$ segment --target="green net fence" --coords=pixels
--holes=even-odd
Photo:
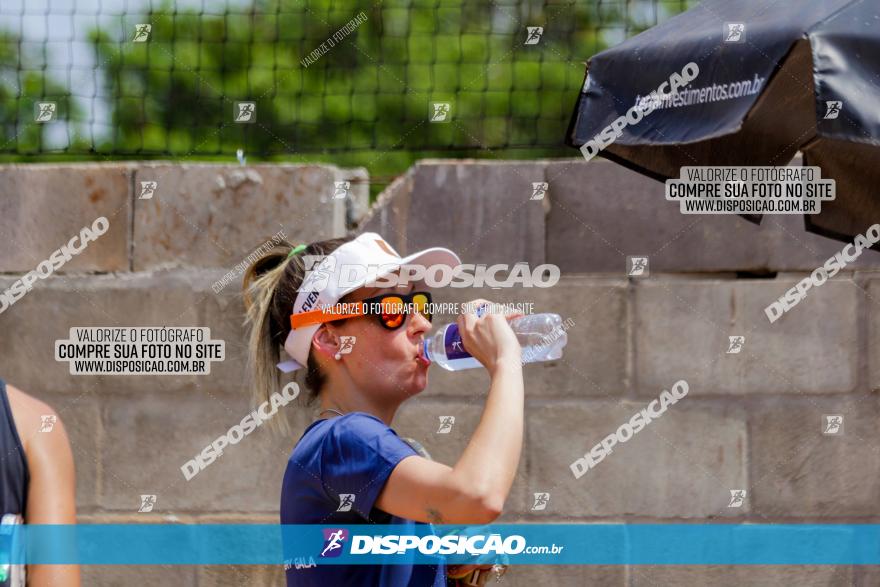
[[[690,7],[688,1],[570,1],[564,2],[420,0],[379,2],[263,0],[242,3],[199,1],[161,3],[96,0],[3,0],[0,4],[0,155],[28,160],[71,158],[193,158],[234,157],[239,148],[248,156],[271,159],[352,153],[432,152],[461,154],[518,150],[546,154],[574,154],[561,143],[591,55]]]

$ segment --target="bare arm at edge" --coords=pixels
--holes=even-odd
[[[73,458],[67,433],[64,424],[51,407],[7,384],[7,390],[16,426],[24,448],[30,474],[25,517],[25,524],[76,524],[75,499],[76,478]],[[50,585],[54,587],[80,587],[80,573],[78,565],[27,565],[27,585]],[[41,433],[42,415],[54,415],[56,419],[51,431]]]

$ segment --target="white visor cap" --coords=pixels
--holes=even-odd
[[[402,258],[378,233],[366,232],[339,247],[309,268],[307,263],[307,274],[294,303],[293,314],[331,306],[339,301],[342,297],[374,280],[387,276],[404,265],[420,265],[425,267],[439,265],[454,268],[461,264],[459,257],[449,249],[438,247],[428,248]],[[292,359],[280,362],[277,367],[286,374],[306,366],[313,336],[322,324],[312,324],[291,330],[284,343],[284,349]]]

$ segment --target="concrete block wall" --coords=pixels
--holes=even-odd
[[[507,522],[797,522],[876,523],[880,517],[880,451],[878,386],[880,253],[866,251],[835,278],[817,288],[778,321],[770,324],[763,309],[845,245],[804,231],[801,216],[765,216],[760,226],[735,216],[685,216],[663,197],[663,185],[605,161],[572,161],[422,161],[388,188],[363,222],[364,229],[378,231],[404,254],[429,246],[446,246],[458,252],[464,263],[555,263],[562,271],[561,283],[549,289],[444,289],[441,301],[465,301],[479,296],[499,302],[535,302],[535,312],[555,312],[574,321],[562,360],[526,367],[526,447],[514,490],[503,518]],[[620,586],[873,585],[880,577],[874,567],[816,566],[703,566],[559,567],[514,567],[507,578],[510,584],[616,585]],[[451,459],[460,453],[477,422],[489,379],[481,370],[451,373],[437,370],[422,398],[401,409],[401,428],[407,430],[411,412],[434,424],[434,415],[455,415],[458,432],[425,445]],[[577,480],[568,466],[679,379],[689,382],[689,395]],[[642,278],[626,276],[627,256],[648,256],[650,274]],[[844,415],[844,435],[822,435],[823,415]],[[728,508],[731,489],[747,489],[747,498],[741,508]],[[551,493],[546,510],[531,511],[535,492]],[[531,200],[534,182],[546,182],[550,188],[543,200]],[[728,354],[729,336],[745,336],[742,352]]]
[[[241,275],[217,293],[211,287],[281,229],[293,243],[342,236],[369,206],[365,170],[319,165],[252,165],[254,166],[156,163],[0,166],[0,292],[5,290],[101,215],[109,220],[109,230],[47,279],[38,281],[30,292],[0,313],[0,377],[53,406],[69,431],[77,472],[78,519],[85,523],[278,522],[278,493],[285,463],[295,440],[275,436],[263,426],[248,436],[245,451],[226,450],[218,461],[187,483],[179,467],[251,411],[245,375],[243,312],[240,294]],[[67,363],[54,361],[54,340],[67,338],[69,329],[76,326],[163,326],[209,326],[212,338],[225,341],[227,360],[213,365],[209,376],[70,376]],[[83,568],[83,585],[281,585],[281,568],[209,567],[92,566]],[[286,415],[298,436],[309,420],[304,410],[290,409]],[[158,495],[153,513],[137,513],[142,493]],[[351,181],[351,198],[334,199],[335,181]],[[141,181],[157,183],[153,198],[141,199]]]
[[[712,274],[743,272],[762,274],[773,272],[810,272],[844,245],[804,231],[802,215],[766,215],[759,226],[733,215],[681,215],[677,203],[665,202],[662,184],[604,160],[589,162],[574,159],[538,161],[422,160],[387,188],[363,222],[364,230],[380,231],[395,246],[412,251],[441,241],[455,246],[464,263],[492,263],[517,261],[558,264],[563,273],[622,273],[628,255],[649,255],[651,272]],[[847,268],[880,268],[880,255],[863,255]],[[548,195],[543,200],[530,200],[533,182],[547,182]]]
[[[0,292],[100,215],[110,218],[110,232],[0,315],[0,377],[54,405],[69,429],[76,463],[79,515],[83,522],[276,522],[281,477],[291,449],[315,414],[306,405],[289,406],[285,415],[294,430],[285,438],[261,427],[189,482],[179,467],[249,411],[239,279],[216,294],[211,285],[281,228],[293,242],[338,236],[353,228],[378,231],[403,254],[435,244],[453,248],[466,263],[555,263],[563,273],[558,285],[545,289],[443,289],[437,301],[463,302],[479,297],[501,302],[534,303],[534,312],[555,312],[574,321],[562,360],[526,366],[526,442],[514,487],[500,522],[880,522],[880,399],[880,255],[870,251],[771,325],[762,309],[843,245],[802,231],[796,217],[767,217],[759,227],[732,216],[683,217],[662,195],[662,186],[608,162],[558,161],[425,161],[391,184],[364,218],[363,188],[354,206],[333,198],[334,182],[346,177],[363,187],[364,173],[325,166],[127,164],[0,167]],[[75,326],[155,326],[205,326],[226,343],[227,359],[205,376],[70,376],[67,364],[54,361],[54,343]],[[877,585],[877,569],[857,567],[610,567],[540,566],[511,568],[503,582],[511,585]],[[490,379],[480,368],[452,374],[436,367],[422,395],[402,405],[393,428],[422,442],[436,460],[454,465],[478,422]],[[280,567],[89,567],[84,585],[283,585]],[[578,480],[568,466],[680,378],[689,382],[690,394]],[[627,255],[648,255],[650,274],[643,279],[625,276]],[[844,434],[822,435],[823,414],[844,414]],[[159,496],[153,513],[137,513],[141,493]],[[748,490],[742,508],[727,508],[731,488]],[[159,183],[153,199],[138,200],[141,180]],[[550,184],[545,200],[530,200],[532,181]],[[746,336],[742,352],[728,355],[728,336]],[[546,510],[532,511],[535,492],[551,493]],[[439,416],[456,416],[452,432],[437,434]],[[436,325],[454,319],[440,314]]]

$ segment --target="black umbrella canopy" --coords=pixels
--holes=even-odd
[[[595,139],[606,127],[691,61],[699,66],[699,73],[674,101],[666,99],[637,124],[630,124],[599,154],[660,181],[679,176],[680,167],[700,165],[786,165],[800,149],[806,165],[820,165],[823,177],[836,179],[836,200],[823,202],[821,215],[804,215],[806,229],[847,242],[880,219],[880,194],[874,194],[880,180],[880,1],[874,0],[812,0],[807,2],[768,0],[719,0],[706,2],[591,58],[588,64],[586,78],[571,121],[566,142],[576,148],[593,141],[590,152],[597,152]],[[745,216],[759,222],[761,216]]]

